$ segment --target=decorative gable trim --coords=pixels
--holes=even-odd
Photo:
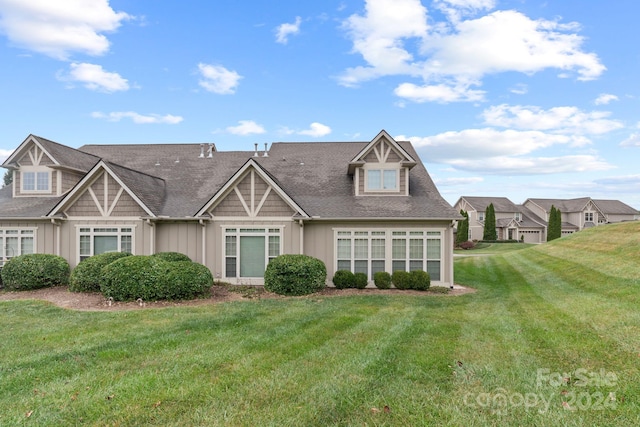
[[[234,194],[240,202],[245,213],[250,217],[258,217],[261,210],[268,198],[274,193],[287,203],[296,214],[305,218],[309,218],[309,216],[269,175],[254,159],[249,159],[213,196],[194,216],[199,217],[203,216],[209,211],[216,206],[231,194]],[[256,178],[259,178],[267,184],[267,188],[260,198],[256,198],[255,188]],[[251,182],[251,192],[248,198],[245,198],[238,186],[241,182],[248,178]]]
[[[406,167],[411,168],[417,164],[416,160],[405,151],[385,130],[381,130],[379,134],[368,144],[350,161],[348,171],[349,175],[353,175],[357,167],[363,166],[366,162],[365,158],[372,152],[376,157],[379,163],[386,163],[389,157],[394,151],[399,154],[401,158],[399,163]],[[382,148],[383,146],[379,144],[381,140],[385,140],[389,145],[388,147]]]
[[[61,213],[72,205],[86,192],[95,204],[96,208],[102,217],[109,217],[124,193],[128,194],[140,207],[150,217],[157,217],[122,180],[118,176],[103,160],[100,160],[71,191],[51,210],[47,216],[51,217]],[[101,173],[105,173],[102,177],[105,180],[104,185],[105,187],[103,197],[99,198],[95,193],[91,187],[101,176]],[[109,201],[107,192],[108,180],[109,177],[116,181],[119,186],[113,200]]]
[[[59,162],[47,151],[34,135],[29,135],[22,143],[5,161],[2,166],[8,169],[18,169],[17,160],[21,158],[26,154],[28,154],[31,161],[32,161],[32,165],[38,165],[41,163],[43,155],[45,155],[53,162],[55,166],[60,166]],[[32,145],[38,149],[31,151]]]

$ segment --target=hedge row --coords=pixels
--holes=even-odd
[[[392,276],[386,272],[376,272],[374,275],[374,284],[379,289],[389,289],[392,283],[398,289],[428,290],[430,286],[430,276],[426,271],[419,270],[409,272],[403,271],[395,271]],[[333,281],[334,285],[337,289],[354,288],[362,289],[366,287],[368,282],[366,274],[362,273],[353,273],[347,270],[339,270],[334,273]]]

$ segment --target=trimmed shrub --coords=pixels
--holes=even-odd
[[[466,241],[461,243],[460,243],[459,247],[462,249],[466,250],[471,249],[475,246],[475,243],[472,241]]]
[[[391,286],[392,279],[390,274],[386,272],[376,272],[374,275],[374,282],[375,286],[379,289],[389,289]]]
[[[428,290],[430,286],[430,276],[427,272],[420,270],[415,270],[410,273],[411,277],[410,288],[415,290],[424,291]]]
[[[191,299],[208,294],[213,284],[213,277],[209,269],[204,265],[190,261],[172,261],[166,280],[159,281],[166,286],[162,291],[163,299]]]
[[[0,265],[0,289],[4,288],[3,287],[2,276],[2,268]]]
[[[351,271],[347,270],[340,270],[336,271],[332,280],[335,288],[339,289],[343,289],[355,287],[356,280],[355,275]]]
[[[152,255],[152,256],[163,260],[169,262],[180,262],[187,261],[191,262],[192,261],[187,255],[177,252],[160,252],[158,253]]]
[[[395,287],[402,290],[409,289],[411,284],[411,273],[401,270],[399,270],[392,273],[392,282]]]
[[[355,287],[359,289],[365,289],[368,283],[368,278],[366,274],[361,272],[359,272],[354,274],[355,282]]]
[[[104,267],[101,283],[101,290],[104,296],[119,301],[124,301],[141,299],[147,301],[167,299],[187,299],[206,294],[213,284],[213,278],[209,270],[204,266],[191,262],[169,262],[153,256],[130,256],[121,258]]]
[[[304,295],[320,291],[326,287],[326,266],[322,261],[316,258],[305,255],[284,254],[274,258],[267,266],[264,276],[264,287],[268,291],[283,295]]]
[[[69,290],[73,292],[100,292],[100,283],[102,276],[102,269],[107,265],[119,259],[128,256],[132,254],[125,252],[108,252],[92,256],[82,261],[75,267],[71,273],[69,281]]]
[[[66,260],[59,256],[48,254],[25,254],[11,259],[5,264],[1,271],[3,284],[7,289],[14,290],[28,290],[61,285],[67,285],[69,281],[70,267]]]

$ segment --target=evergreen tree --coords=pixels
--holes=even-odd
[[[459,221],[458,220],[458,224],[456,238],[456,246],[458,246],[462,243],[468,241],[469,237],[468,238],[469,228],[469,217],[467,212],[463,210],[460,210],[460,214],[466,219]]]
[[[3,178],[3,186],[8,186],[12,184],[13,178],[13,171],[10,169],[6,171]]]
[[[495,211],[492,202],[486,209],[485,213],[484,228],[483,240],[493,240],[493,241],[497,240],[496,224]]]
[[[552,205],[549,218],[548,229],[547,242],[561,237],[561,210],[557,209]]]

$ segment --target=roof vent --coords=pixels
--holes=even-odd
[[[210,158],[214,157],[213,156],[212,152],[213,154],[214,145],[213,143],[209,143],[208,149],[208,153],[207,157]]]
[[[268,143],[264,143],[265,148],[264,151],[263,157],[268,157],[268,154],[267,149]]]
[[[199,157],[199,158],[203,158],[205,157],[204,154],[204,144],[200,144],[200,147],[201,151]]]
[[[254,157],[258,157],[259,156],[258,151],[258,143],[255,143],[254,146],[255,148]]]

